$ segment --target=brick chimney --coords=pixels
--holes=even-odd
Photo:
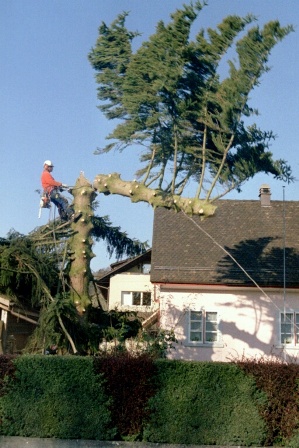
[[[259,195],[262,208],[263,207],[268,207],[272,204],[270,204],[271,200],[271,193],[270,186],[266,184],[262,184],[259,191]]]

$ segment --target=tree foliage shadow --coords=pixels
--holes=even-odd
[[[283,240],[279,237],[264,237],[256,239],[250,239],[242,241],[234,247],[225,247],[225,249],[231,256],[227,254],[218,262],[217,271],[217,281],[229,285],[243,285],[247,286],[253,284],[252,279],[260,286],[271,286],[282,287],[285,281],[287,287],[298,286],[299,258],[299,252],[291,247],[283,247]],[[243,271],[234,260],[234,258],[244,270]]]

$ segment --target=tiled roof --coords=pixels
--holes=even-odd
[[[299,201],[271,201],[269,206],[262,206],[260,201],[219,200],[216,204],[217,208],[214,216],[201,220],[199,216],[189,217],[182,212],[176,212],[162,208],[155,209],[153,236],[151,276],[151,281],[161,283],[239,285],[253,285],[252,281],[232,259],[228,254],[232,255],[235,259],[260,286],[283,286],[285,281],[286,287],[299,287]]]

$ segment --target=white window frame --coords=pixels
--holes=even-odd
[[[193,345],[208,346],[212,346],[217,345],[221,343],[220,322],[220,315],[218,311],[211,309],[204,309],[202,308],[198,310],[196,309],[189,309],[188,336],[188,344]],[[193,339],[195,334],[198,334],[199,336],[198,340]],[[210,335],[215,335],[215,338],[212,339]],[[210,319],[214,317],[216,319]]]
[[[289,347],[294,347],[299,348],[299,310],[288,310],[284,312],[280,312],[279,333],[279,345]]]
[[[142,307],[148,307],[152,306],[152,295],[151,291],[122,291],[121,294],[121,303],[123,306]],[[133,304],[133,297],[134,293],[137,293],[141,295],[140,298],[140,304]],[[150,294],[150,304],[143,304],[143,300],[144,294]]]

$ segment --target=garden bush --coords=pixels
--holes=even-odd
[[[264,394],[258,391],[252,378],[248,376],[236,365],[225,363],[166,361],[157,361],[158,373],[157,379],[159,386],[157,394],[150,400],[151,414],[150,422],[146,426],[144,432],[144,440],[151,442],[209,445],[262,445],[266,436],[266,428],[263,420],[259,413],[258,408],[265,400]]]
[[[109,402],[105,393],[102,376],[94,374],[92,358],[84,357],[69,357],[34,355],[32,356],[22,356],[15,359],[15,378],[8,379],[6,394],[0,398],[1,434],[6,435],[36,437],[79,438],[109,440],[114,437],[115,431],[111,428],[110,421]]]
[[[28,355],[16,357],[0,355],[0,434],[5,435],[35,437],[76,438],[106,440],[135,440],[159,443],[174,443],[204,445],[249,446],[285,446],[296,448],[299,444],[299,365],[275,362],[263,359],[244,360],[227,363],[157,360],[146,354],[136,356],[126,352],[117,352],[113,354],[96,357]]]
[[[118,438],[134,440],[142,438],[142,429],[149,416],[148,402],[149,398],[155,394],[156,389],[153,380],[156,367],[152,358],[146,353],[136,356],[127,352],[116,352],[110,355],[108,354],[95,359],[95,371],[104,374],[107,393],[112,399],[110,406],[112,422],[118,429]]]
[[[293,362],[288,363],[277,358],[261,357],[260,358],[248,359],[243,358],[235,363],[247,374],[253,377],[259,389],[265,392],[268,401],[260,407],[260,413],[267,426],[267,432],[266,445],[282,445],[291,440],[294,445],[289,445],[299,447],[299,365]]]
[[[9,355],[0,355],[0,398],[5,392],[5,386],[7,377],[14,377],[15,369],[15,365],[13,361],[15,358],[15,356]]]

